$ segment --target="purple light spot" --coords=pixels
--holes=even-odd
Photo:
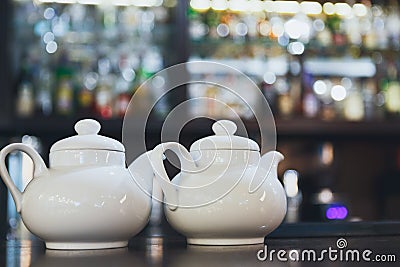
[[[347,216],[348,212],[346,208],[347,207],[338,207],[338,212],[337,219],[345,219]]]
[[[337,215],[337,211],[336,208],[330,207],[332,208],[328,208],[326,212],[326,217],[331,220],[334,219],[336,219]]]
[[[326,218],[330,220],[336,220],[334,219],[342,220],[346,218],[348,214],[348,211],[346,207],[342,206],[335,206],[333,207],[329,207],[326,211]]]

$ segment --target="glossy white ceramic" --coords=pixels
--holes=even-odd
[[[63,140],[58,142],[58,149],[52,149],[50,155],[50,169],[46,167],[44,162],[34,149],[24,144],[17,143],[8,145],[0,151],[0,171],[3,180],[11,192],[17,208],[27,228],[34,234],[46,242],[46,247],[50,249],[101,249],[127,246],[129,238],[141,231],[148,222],[151,209],[151,195],[153,175],[147,154],[143,154],[126,169],[125,164],[125,157],[123,145],[119,146],[116,140],[96,135],[99,129],[97,126],[94,131],[90,131],[90,127],[99,124],[92,120],[82,120],[79,124],[89,130],[74,137],[74,147],[60,145],[71,145],[70,141],[63,144]],[[15,150],[23,151],[31,157],[34,163],[34,177],[22,194],[10,178],[5,162],[6,155]],[[113,148],[120,150],[109,150],[110,144],[114,144]]]
[[[208,143],[205,149],[198,149],[198,140],[194,150],[193,146],[190,153],[180,144],[171,142],[158,145],[151,153],[151,161],[157,178],[164,192],[166,205],[165,214],[170,224],[178,231],[186,236],[189,244],[206,245],[240,245],[264,243],[264,237],[280,225],[286,213],[286,195],[277,175],[278,163],[284,158],[281,153],[274,151],[267,153],[261,157],[252,142],[244,142],[243,137],[229,136],[224,140],[219,137],[213,140],[215,149],[211,149]],[[182,171],[169,182],[168,177],[163,165],[163,153],[167,150],[171,150],[177,154],[181,162]],[[228,135],[233,135],[232,122],[219,122],[227,129]],[[211,139],[205,139],[204,143]]]

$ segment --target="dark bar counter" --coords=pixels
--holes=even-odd
[[[27,233],[22,237],[3,239],[1,243],[0,265],[10,267],[41,266],[77,266],[93,267],[112,266],[199,266],[203,267],[224,266],[399,266],[400,258],[400,242],[399,223],[380,223],[358,222],[354,223],[326,224],[314,223],[284,224],[272,234],[266,238],[264,244],[244,246],[198,246],[188,245],[183,237],[167,227],[160,231],[149,226],[137,236],[131,239],[127,248],[100,250],[72,251],[46,250],[44,242]],[[359,261],[351,255],[356,249],[359,254]],[[370,262],[361,257],[366,249],[372,252],[365,254]],[[316,255],[314,260],[310,251],[315,251]],[[278,253],[282,259],[288,260],[284,262],[278,258]],[[321,250],[327,250],[326,254],[321,254]],[[388,262],[377,262],[383,258]],[[334,253],[329,257],[329,249]],[[339,257],[342,250],[342,259]]]

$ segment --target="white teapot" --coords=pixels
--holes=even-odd
[[[163,190],[165,198],[165,212],[168,222],[179,232],[186,236],[188,244],[203,245],[242,245],[263,243],[265,236],[279,226],[286,213],[286,197],[284,189],[277,177],[277,165],[283,159],[283,155],[276,151],[269,152],[261,157],[258,144],[250,139],[234,135],[237,128],[233,122],[225,120],[215,122],[212,128],[215,135],[198,140],[192,144],[189,152],[181,145],[175,142],[163,143],[155,147],[150,154],[151,162],[156,177]],[[170,150],[178,155],[181,165],[181,172],[170,181],[163,165],[163,155],[166,150]]]
[[[0,153],[0,172],[3,180],[9,189],[24,223],[31,232],[46,242],[46,247],[50,249],[101,249],[127,246],[129,238],[141,231],[149,220],[151,208],[151,197],[152,183],[154,175],[148,159],[148,152],[141,155],[127,169],[125,165],[125,147],[118,141],[98,134],[101,125],[96,121],[89,118],[76,123],[75,128],[77,135],[58,141],[51,147],[49,156],[50,168],[48,169],[39,154],[29,146],[19,143],[10,144],[2,149]],[[26,153],[32,158],[34,165],[34,177],[23,192],[20,192],[11,179],[5,163],[6,157],[11,151],[19,150]]]

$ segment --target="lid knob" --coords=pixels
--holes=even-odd
[[[212,129],[216,136],[217,135],[234,135],[237,129],[237,127],[235,123],[229,120],[219,120],[213,124]]]
[[[99,122],[95,120],[91,119],[84,119],[79,121],[75,124],[74,128],[78,135],[94,135],[98,134],[101,128],[101,126]]]

